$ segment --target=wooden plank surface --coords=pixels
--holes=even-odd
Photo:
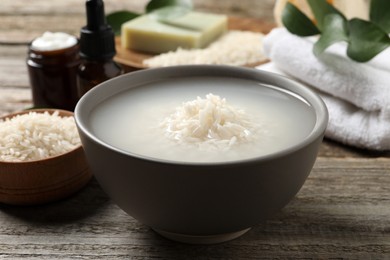
[[[105,194],[94,179],[85,189],[70,198],[46,205],[33,207],[16,207],[0,204],[0,259],[211,259],[390,259],[390,161],[388,152],[367,151],[345,146],[330,140],[325,140],[314,168],[302,189],[292,201],[272,219],[256,226],[241,238],[222,244],[207,246],[189,246],[164,239],[119,209]],[[85,23],[83,0],[36,0],[32,1],[18,0],[0,0],[0,115],[31,106],[31,95],[25,62],[28,41],[48,30],[63,31],[77,35],[81,26]],[[196,9],[259,19],[268,24],[273,24],[272,15],[273,0],[214,0],[195,0]],[[146,0],[138,1],[106,0],[106,11],[126,9],[142,11]]]
[[[31,259],[71,259],[81,255],[83,259],[308,259],[386,259],[390,254],[390,239],[389,235],[390,219],[390,180],[388,176],[389,160],[381,158],[375,159],[351,159],[319,158],[312,173],[299,193],[291,202],[272,219],[254,227],[245,235],[235,240],[223,244],[208,246],[193,246],[172,242],[162,238],[147,227],[130,217],[110,201],[94,180],[86,188],[71,198],[45,206],[23,208],[2,205],[0,209],[0,258],[27,257]]]

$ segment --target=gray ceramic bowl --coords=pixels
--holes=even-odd
[[[272,73],[246,68],[199,65],[151,69],[130,73],[105,82],[88,92],[79,102],[75,110],[75,117],[87,158],[93,173],[107,194],[128,214],[164,236],[174,240],[190,243],[215,243],[229,240],[241,235],[253,226],[266,219],[286,205],[297,193],[304,183],[312,168],[327,125],[328,113],[323,101],[309,89],[289,79]],[[292,92],[306,100],[314,112],[316,117],[313,129],[304,139],[285,149],[257,158],[221,163],[184,163],[150,158],[119,149],[101,140],[94,134],[90,124],[90,112],[109,97],[122,91],[153,82],[158,82],[168,79],[200,76],[247,79],[281,88]]]

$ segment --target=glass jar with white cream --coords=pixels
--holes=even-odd
[[[27,64],[32,92],[34,107],[43,108],[58,108],[73,111],[78,100],[76,76],[77,70],[80,63],[79,54],[79,46],[78,39],[74,36],[61,32],[45,32],[43,35],[33,40],[29,46],[28,53]]]

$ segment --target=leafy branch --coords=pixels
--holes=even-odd
[[[146,5],[143,13],[138,13],[130,11],[124,10],[118,11],[111,13],[106,16],[107,22],[111,26],[117,36],[121,33],[121,25],[126,22],[146,13],[154,12],[160,9],[161,11],[164,7],[165,11],[158,12],[160,16],[165,16],[161,18],[163,18],[168,15],[177,12],[177,6],[186,9],[192,9],[192,0],[150,0]]]
[[[371,0],[369,17],[369,21],[356,18],[348,20],[341,12],[331,5],[325,0],[307,0],[310,8],[315,17],[316,23],[311,20],[301,11],[294,5],[288,2],[282,14],[282,21],[285,27],[292,33],[303,37],[321,34],[318,40],[314,45],[313,51],[316,56],[321,55],[328,47],[337,42],[347,42],[347,56],[356,61],[361,62],[365,62],[370,60],[378,54],[390,46],[390,0]]]

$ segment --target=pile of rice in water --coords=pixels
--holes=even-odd
[[[249,117],[244,110],[231,106],[227,103],[226,99],[209,93],[204,100],[198,96],[196,100],[185,102],[180,106],[176,108],[175,112],[163,120],[161,125],[165,130],[166,136],[170,139],[181,144],[194,144],[203,149],[212,149],[225,150],[231,148],[233,145],[252,141],[259,128]]]
[[[245,65],[254,64],[264,61],[266,59],[263,53],[262,40],[264,35],[261,33],[246,31],[237,31],[233,30],[228,32],[217,40],[204,49],[187,49],[179,48],[175,51],[164,53],[145,60],[142,62],[149,67],[161,67],[177,65],[200,64],[217,64],[241,66]]]
[[[22,115],[18,115],[12,118],[0,121],[0,161],[17,162],[38,160],[62,154],[74,149],[81,144],[74,119],[73,117],[63,117],[59,116],[59,112],[55,111],[52,115],[47,112],[42,113],[32,112]]]

